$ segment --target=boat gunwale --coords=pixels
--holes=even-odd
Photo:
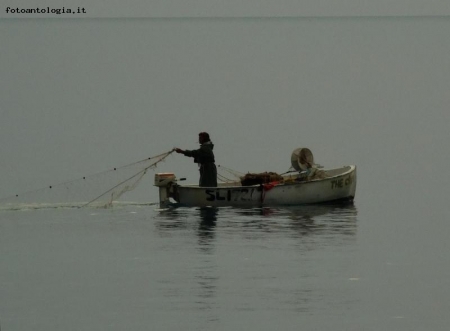
[[[323,170],[325,171],[329,171],[347,168],[348,167],[348,171],[332,176],[324,178],[313,179],[311,180],[298,182],[288,183],[281,183],[276,185],[276,187],[288,186],[297,185],[301,185],[334,179],[340,177],[350,174],[356,170],[356,165],[347,165],[342,167]],[[196,184],[192,184],[184,185],[176,184],[177,188],[196,189],[232,189],[253,188],[257,188],[261,187],[261,184],[252,185],[248,186],[231,186],[225,185],[227,186],[207,187],[201,187]]]

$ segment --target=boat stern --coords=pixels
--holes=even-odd
[[[160,208],[167,208],[171,204],[170,199],[175,197],[176,188],[176,184],[177,180],[175,175],[172,173],[156,173],[154,180],[154,186],[159,187],[159,200]]]

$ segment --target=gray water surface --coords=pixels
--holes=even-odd
[[[122,206],[111,210],[79,209],[32,210],[2,212],[0,226],[0,248],[2,253],[0,275],[0,306],[2,330],[179,330],[281,329],[332,330],[445,330],[447,325],[448,295],[448,265],[435,269],[424,269],[416,254],[399,257],[397,251],[386,256],[386,245],[394,245],[376,225],[377,216],[365,217],[356,204],[344,206],[317,206],[290,208],[241,209],[183,208],[165,211],[155,210],[154,206]],[[435,255],[436,251],[423,248],[421,253]]]

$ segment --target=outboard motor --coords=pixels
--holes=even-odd
[[[174,187],[176,183],[176,176],[172,173],[157,173],[156,175],[155,173],[154,186],[160,187],[159,188],[160,209],[161,208],[165,208],[170,202],[169,198],[174,196],[173,195],[174,191]]]

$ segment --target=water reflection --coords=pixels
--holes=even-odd
[[[322,268],[334,264],[335,257],[342,252],[351,252],[356,236],[358,211],[354,204],[348,205],[328,205],[264,208],[180,208],[162,211],[155,215],[155,225],[158,233],[162,236],[169,236],[184,249],[194,251],[184,256],[190,259],[182,274],[187,276],[182,286],[187,286],[196,309],[204,313],[210,327],[214,328],[219,318],[218,310],[220,310],[219,298],[224,292],[235,297],[237,301],[235,308],[239,311],[261,309],[276,309],[279,305],[296,312],[306,312],[316,305],[325,297],[334,302],[324,289],[317,288],[316,283],[318,277],[322,279],[328,275]],[[349,267],[345,264],[342,268],[344,275]],[[336,254],[337,246],[342,247]],[[339,262],[336,266],[341,273]]]
[[[215,238],[215,231],[217,219],[218,212],[218,208],[212,208],[206,207],[204,208],[200,208],[199,212],[200,220],[198,230],[199,245],[204,249],[208,249],[214,240]]]
[[[328,204],[326,205],[319,205],[288,207],[266,208],[235,209],[223,213],[221,209],[218,223],[220,228],[229,232],[238,231],[248,238],[262,237],[271,235],[278,236],[292,236],[297,237],[326,234],[356,234],[357,226],[357,208],[352,204],[338,204],[332,205]],[[229,217],[229,213],[233,213],[233,217]]]
[[[217,232],[223,233],[223,238],[265,239],[276,238],[280,240],[291,238],[301,239],[308,237],[314,238],[314,241],[322,241],[325,237],[328,244],[347,241],[356,235],[357,229],[357,208],[352,204],[327,204],[320,205],[288,207],[266,208],[180,208],[168,210],[159,213],[156,218],[156,226],[161,236],[173,234],[173,230],[183,230],[195,235],[198,240],[197,248],[206,253],[212,253],[217,239]]]
[[[358,209],[352,204],[325,204],[319,205],[287,207],[241,208],[214,208],[210,207],[200,208],[178,208],[161,211],[156,217],[156,225],[160,233],[180,229],[196,229],[199,245],[210,245],[214,242],[217,231],[233,232],[239,228],[241,232],[254,231],[253,235],[268,233],[277,233],[289,231],[295,231],[296,235],[306,235],[319,234],[324,232],[333,233],[340,232],[344,234],[356,234]]]
[[[196,228],[200,246],[206,246],[211,245],[215,237],[215,231],[219,209],[217,208],[203,207],[205,208],[183,208],[169,209],[160,211],[156,218],[156,226],[160,234],[163,235],[169,231],[182,229],[185,230],[191,230]]]
[[[218,307],[217,303],[219,275],[217,261],[214,248],[215,247],[217,219],[219,210],[216,208],[180,208],[161,211],[157,217],[156,226],[160,234],[163,236],[170,232],[177,231],[187,231],[188,237],[194,232],[198,240],[197,251],[201,254],[196,254],[189,267],[190,270],[186,270],[187,275],[192,272],[194,282],[191,285],[195,295],[190,298],[196,309],[206,314],[205,322],[211,329],[215,329],[215,325],[219,319],[216,311]]]
[[[352,204],[348,205],[325,205],[311,206],[310,208],[300,207],[294,208],[290,210],[290,228],[302,236],[323,233],[332,234],[334,233],[339,234],[352,235],[356,234],[357,208]]]

